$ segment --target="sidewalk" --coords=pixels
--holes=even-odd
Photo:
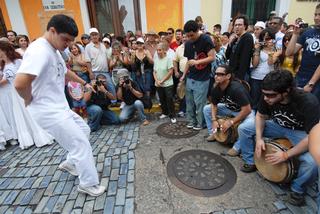
[[[0,153],[0,213],[113,213],[146,213],[150,214],[177,213],[258,213],[315,213],[316,208],[315,197],[317,193],[316,184],[308,188],[307,205],[301,208],[292,206],[284,202],[286,190],[266,181],[256,173],[246,174],[238,171],[242,161],[238,158],[226,158],[235,168],[238,176],[236,185],[228,192],[217,197],[205,198],[190,195],[175,187],[166,176],[166,163],[174,154],[191,149],[201,149],[210,151],[218,154],[228,148],[216,143],[206,143],[205,138],[205,129],[192,138],[171,140],[157,135],[155,130],[162,122],[168,122],[168,119],[158,120],[152,113],[150,126],[140,127],[139,121],[119,126],[106,126],[91,135],[90,139],[101,183],[107,187],[107,192],[96,198],[85,195],[77,192],[78,179],[66,172],[60,171],[57,167],[65,158],[66,152],[57,144],[40,148],[32,147],[27,150],[22,150],[15,145]],[[159,159],[160,147],[163,152],[165,164]]]

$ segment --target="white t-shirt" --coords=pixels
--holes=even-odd
[[[277,49],[277,50],[282,49],[282,41],[285,34],[280,31],[279,31],[275,34],[275,38],[276,42],[275,40],[275,45]]]
[[[270,72],[274,70],[274,65],[269,65],[268,62],[268,54],[262,50],[260,52],[260,56],[259,63],[257,67],[253,69],[252,70],[250,75],[252,79],[259,80],[263,80],[266,75]]]
[[[30,74],[36,76],[35,80],[32,83],[32,101],[28,108],[29,111],[34,119],[44,128],[49,127],[72,116],[64,91],[65,85],[65,76],[67,69],[65,64],[59,51],[52,47],[48,41],[41,37],[30,45],[24,55],[24,58],[20,67],[17,73]]]
[[[100,72],[108,72],[108,62],[107,60],[108,56],[108,52],[104,44],[100,43],[99,42],[99,47],[97,47],[93,44],[95,43],[90,42],[90,43],[86,45],[85,50],[85,57],[86,61],[91,62],[93,72],[99,71]]]

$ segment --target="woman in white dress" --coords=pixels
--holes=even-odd
[[[14,139],[18,139],[20,148],[23,149],[30,147],[34,144],[39,147],[49,144],[53,144],[53,137],[41,128],[31,117],[29,113],[25,107],[23,101],[17,93],[13,86],[13,82],[15,77],[16,72],[21,64],[21,56],[14,49],[9,43],[0,41],[0,69],[2,72],[2,77],[0,81],[0,105],[4,113],[4,117],[0,118],[0,122],[5,119],[8,123]]]

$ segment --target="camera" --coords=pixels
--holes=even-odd
[[[261,46],[265,46],[265,42],[259,42],[260,47]]]
[[[130,82],[130,80],[128,76],[127,76],[123,77],[123,79],[125,84],[129,84]]]
[[[301,22],[300,24],[299,22],[299,28],[304,29],[308,28],[309,27],[308,23]]]
[[[97,80],[96,83],[97,87],[98,86],[104,85],[102,84],[104,83],[99,80]]]

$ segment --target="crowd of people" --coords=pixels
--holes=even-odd
[[[200,16],[185,23],[183,29],[169,29],[157,33],[151,30],[143,35],[141,31],[129,32],[123,37],[106,33],[102,35],[97,28],[89,28],[89,34],[81,34],[81,41],[73,42],[78,33],[74,20],[64,15],[56,15],[50,20],[45,35],[30,44],[26,35],[18,35],[13,31],[7,31],[7,38],[0,38],[1,79],[0,84],[0,149],[5,149],[6,142],[13,144],[19,142],[20,148],[26,148],[34,144],[40,146],[52,143],[54,139],[69,152],[68,159],[58,167],[80,176],[79,191],[98,196],[104,189],[100,186],[94,165],[88,135],[92,131],[96,131],[103,125],[126,123],[137,113],[137,117],[144,126],[150,123],[143,110],[152,107],[152,103],[156,98],[161,106],[160,119],[169,118],[172,124],[177,122],[176,117],[187,117],[187,128],[197,130],[207,128],[208,134],[207,141],[216,141],[216,132],[225,132],[237,124],[239,137],[230,150],[226,154],[233,157],[241,155],[244,163],[240,170],[247,173],[256,171],[254,154],[260,157],[265,148],[265,138],[288,138],[293,148],[267,155],[266,161],[272,164],[278,164],[294,157],[298,158],[300,163],[296,177],[292,180],[289,202],[297,206],[303,204],[306,185],[317,178],[317,165],[308,151],[308,137],[314,141],[314,137],[309,134],[313,127],[318,128],[320,116],[319,105],[320,91],[320,4],[315,7],[314,25],[307,26],[301,18],[297,18],[295,24],[287,25],[284,18],[272,13],[266,22],[258,21],[252,27],[246,15],[239,15],[230,22],[228,31],[221,33],[221,24],[216,24],[210,33]],[[119,116],[108,107],[117,103],[121,103]],[[182,89],[181,84],[185,84],[185,96],[178,96],[177,89]],[[222,116],[229,116],[223,124],[219,124],[218,119]],[[318,161],[318,152],[310,151]],[[75,142],[82,145],[76,149],[72,146]],[[176,114],[175,102],[179,103],[179,110]]]

